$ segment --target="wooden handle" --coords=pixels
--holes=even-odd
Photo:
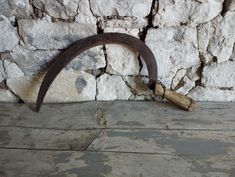
[[[162,85],[158,83],[155,85],[155,89],[154,94],[158,96],[162,96],[162,97],[167,99],[167,100],[184,109],[184,110],[191,111],[195,110],[196,106],[195,102],[190,98],[179,93],[177,93],[171,90],[167,89]]]

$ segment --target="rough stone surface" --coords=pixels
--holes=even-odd
[[[233,47],[235,42],[235,36],[234,32],[235,26],[235,12],[227,12],[224,17],[220,16],[219,16],[213,20],[205,24],[199,26],[198,32],[199,46],[200,52],[204,53],[205,57],[204,56],[206,64],[207,63],[213,61],[213,59],[219,62],[223,62],[229,60],[231,57],[233,51]]]
[[[204,86],[209,87],[227,87],[227,88],[231,87],[235,87],[235,62],[228,61],[220,64],[212,64],[204,67],[203,72],[202,82]]]
[[[51,16],[57,18],[68,19],[71,17],[75,16],[78,12],[77,13],[79,4],[78,6],[79,1],[77,0],[68,0],[64,1],[58,0],[53,1],[41,0],[32,0],[32,4],[37,8],[42,9],[40,10],[45,10],[46,13]]]
[[[89,70],[96,69],[105,68],[106,64],[106,62],[103,50],[103,46],[98,46],[100,47],[95,47],[86,51],[71,61],[72,62],[68,64],[67,68],[72,68],[75,70]]]
[[[209,49],[208,49],[211,54],[217,58],[218,62],[222,62],[227,60],[230,59],[230,58],[232,54],[233,48],[235,41],[235,35],[234,31],[235,27],[235,12],[227,12],[225,16],[221,22],[220,22],[216,28],[215,34],[212,36],[211,41],[209,45]]]
[[[11,91],[3,89],[0,89],[0,102],[18,102],[18,100]]]
[[[4,61],[0,60],[0,82],[2,82],[6,77],[5,69],[4,68],[3,62]]]
[[[180,69],[176,74],[172,80],[171,88],[175,89],[185,75],[186,75],[187,71],[186,69]]]
[[[31,16],[29,15],[33,12],[32,7],[29,3],[29,0],[1,0],[0,11],[0,16],[3,15],[9,17],[16,16],[18,18],[27,18]]]
[[[58,0],[53,1],[41,0],[32,0],[32,4],[38,9],[44,13],[54,18],[54,20],[59,19],[74,21],[74,20],[79,22],[96,24],[96,19],[91,12],[90,7],[89,0],[68,0],[64,1]]]
[[[131,95],[130,100],[151,100],[154,96],[153,97],[153,92],[149,89],[147,85],[148,81],[149,80],[145,77],[141,77],[137,76],[134,77],[126,76],[123,78],[126,83],[126,84],[130,89],[132,93],[132,97]]]
[[[107,72],[111,74],[124,75],[124,76],[129,75],[138,75],[139,71],[139,66],[138,55],[139,54],[132,50],[131,50],[128,48],[127,47],[115,44],[108,44],[110,45],[106,45],[107,63],[107,69],[106,67]],[[104,32],[113,32],[126,33],[131,35],[137,38],[139,30],[137,29],[132,29],[128,30],[128,31],[122,28],[114,28],[106,27],[108,28],[104,28]]]
[[[34,50],[39,49],[43,50],[54,49],[62,49],[68,46],[74,42],[82,38],[92,35],[96,34],[97,29],[96,25],[90,24],[68,23],[63,22],[59,22],[55,23],[48,21],[49,20],[45,18],[42,20],[19,20],[19,32],[22,37],[25,44],[27,48]]]
[[[92,24],[96,24],[97,22],[97,20],[93,15],[91,11],[90,2],[90,0],[79,0],[78,14],[75,17],[75,21],[80,22],[78,23]]]
[[[31,75],[37,73],[42,70],[46,68],[53,57],[55,57],[58,53],[59,52],[55,50],[41,51],[43,50],[31,51],[26,49],[26,48],[22,46],[18,46],[14,48],[11,53],[8,53],[2,54],[2,58],[5,59],[13,61],[18,65],[25,74],[26,75]]]
[[[189,94],[188,95],[194,99],[198,101],[235,101],[235,91],[233,90],[223,90],[212,87],[206,87],[208,88],[202,87],[196,87],[195,89],[191,90]]]
[[[193,81],[186,76],[184,77],[183,77],[178,86],[180,87],[176,87],[175,90],[177,93],[180,93],[184,95],[187,95],[191,89],[195,87],[195,81]]]
[[[0,47],[0,52],[9,51],[11,50],[18,44],[19,40],[17,35],[16,28],[12,26],[10,20],[5,17],[1,16],[3,17],[2,21],[0,18],[0,42],[1,40]]]
[[[106,74],[104,74],[97,79],[97,91],[98,89],[97,96],[97,100],[127,100],[131,97],[132,93],[130,90],[130,89],[125,83],[121,76],[113,76]]]
[[[166,82],[167,85],[170,85],[173,77],[179,69],[186,69],[193,66],[200,64],[199,54],[197,47],[197,32],[195,28],[185,27],[166,27],[168,28],[150,29],[149,30],[146,37],[146,43],[152,50],[155,56],[157,63],[158,63],[159,77],[166,81],[169,80],[169,83]],[[147,75],[146,65],[143,66],[141,74]]]
[[[40,72],[38,71],[43,71],[48,68],[49,63],[60,53],[58,50],[39,50],[33,51],[29,50],[24,47],[20,46],[16,46],[18,47],[14,48],[12,53],[3,54],[2,57],[4,59],[12,60],[17,63],[17,64],[22,70],[26,75],[30,75]],[[97,69],[105,67],[106,64],[104,54],[101,48],[102,47],[96,47],[83,53],[77,57],[70,63],[68,64],[67,69],[72,68],[76,70],[80,70]]]
[[[188,0],[183,1],[181,0],[159,0],[158,9],[158,11],[154,17],[154,18],[153,22],[154,26],[161,26],[159,27],[168,26],[178,26],[182,24],[188,24],[192,26],[196,26],[197,24],[204,23],[211,20],[217,16],[221,11],[223,6],[223,0],[203,0],[205,1],[198,0],[200,1]]]
[[[138,19],[131,17],[120,17],[114,18],[116,17],[111,18],[103,17],[98,17],[98,24],[101,29],[108,28],[123,28],[127,30],[132,29],[141,29],[147,26],[147,21],[139,21]]]
[[[142,20],[150,13],[152,2],[152,0],[121,0],[123,1],[117,0],[90,0],[91,4],[91,7],[92,11],[95,16],[128,16],[135,17],[141,20]]]
[[[22,77],[20,76],[24,76],[24,74],[21,70],[15,63],[11,62],[7,61],[9,60],[4,60],[3,63],[5,69],[5,73],[8,79],[12,79]]]
[[[95,77],[87,73],[83,72],[79,72],[69,71],[63,70],[58,76],[53,83],[46,96],[44,102],[50,103],[63,102],[73,102],[80,101],[95,100],[96,88],[96,84]],[[43,78],[43,74],[38,76],[24,76],[20,78],[16,79],[8,79],[7,82],[8,87],[25,102],[35,102],[38,93],[39,87]],[[86,84],[81,87],[79,80],[83,79]]]
[[[191,89],[195,87],[195,83],[196,79],[189,76],[187,75],[190,75],[188,71],[185,69],[181,69],[181,71],[180,69],[172,80],[171,89],[175,90],[175,91],[184,95],[188,94],[188,93]]]

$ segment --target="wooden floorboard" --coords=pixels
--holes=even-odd
[[[162,154],[134,153],[110,152],[86,152],[52,151],[9,150],[8,150],[0,150],[1,155],[0,162],[2,165],[0,168],[0,174],[3,176],[19,177],[17,176],[30,177],[74,177],[118,177],[122,176],[129,177],[164,177],[168,176],[177,177],[233,177],[235,172],[234,164],[235,160],[234,156],[225,155],[211,156],[182,156]]]
[[[212,130],[235,130],[235,112],[234,114],[235,103],[198,103],[198,108],[193,112],[182,111],[182,110],[170,105],[166,102],[152,102],[134,101],[130,102],[122,101],[117,101],[113,102],[87,102],[75,104],[48,105],[44,105],[39,113],[32,112],[26,105],[22,105],[0,104],[0,126],[4,126],[13,127],[17,126],[22,127],[61,129],[67,130],[76,129],[107,128],[122,128],[163,129],[182,129],[195,130],[199,129]]]
[[[165,102],[123,101],[116,101],[112,102],[88,102],[72,104],[55,104],[43,105],[41,113],[33,113],[26,104],[8,104],[0,103],[0,177],[94,177],[117,177],[121,176],[132,177],[235,177],[235,103],[198,103],[199,107],[195,112],[185,112]]]

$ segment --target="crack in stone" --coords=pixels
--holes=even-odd
[[[97,18],[97,17],[94,13],[92,9],[90,0],[88,0],[89,4],[89,7],[92,15]]]
[[[234,91],[234,88],[232,87],[218,87],[218,89],[223,90]]]
[[[195,87],[198,86],[203,86],[202,82],[203,72],[205,65],[204,61],[203,61],[202,57],[205,57],[201,55],[199,55],[200,61],[201,59],[201,64],[196,73],[199,77],[199,79],[195,81]]]
[[[147,23],[147,27],[146,25],[139,34],[140,39],[144,42],[145,42],[146,37],[148,30],[148,29],[153,28],[154,28],[153,23],[153,19],[156,9],[155,10],[156,6],[156,0],[153,0],[152,3],[150,11],[150,13],[146,16],[148,24]]]
[[[130,100],[130,98],[134,95],[135,96],[137,96],[135,92],[132,88],[130,84],[124,79],[124,76],[121,76],[121,78],[124,82],[127,87],[128,87],[130,91],[133,95],[132,95],[127,99]]]
[[[25,47],[25,42],[23,37],[20,33],[19,23],[17,19],[15,22],[16,28],[18,30],[16,30],[20,40],[19,41],[19,46],[21,41],[24,45]]]
[[[173,82],[177,75],[179,71],[183,69],[184,68],[180,68],[179,70],[178,68],[174,76],[172,77],[170,87],[173,91],[174,88],[173,87]],[[182,80],[186,74],[185,72],[185,75],[180,79]],[[179,84],[178,82],[177,86]],[[179,80],[179,82],[180,82],[180,81]]]
[[[153,0],[152,3],[151,7],[150,12],[147,16],[146,18],[149,20],[147,20],[148,22],[147,26],[144,27],[139,33],[140,40],[142,40],[145,44],[146,37],[149,29],[152,28],[156,28],[157,30],[157,27],[154,27],[153,24],[153,19],[154,15],[158,12],[159,2],[158,0]],[[138,56],[139,66],[139,74],[143,68],[144,65],[143,65],[140,55]]]

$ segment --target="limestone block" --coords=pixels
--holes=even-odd
[[[44,102],[48,103],[71,102],[86,101],[91,100],[95,100],[96,90],[96,84],[95,77],[87,73],[83,72],[75,72],[71,70],[67,71],[63,70],[58,76],[52,84],[46,95]],[[8,79],[7,82],[8,87],[25,102],[36,102],[36,99],[38,92],[40,86],[44,75],[39,75],[37,76],[24,76],[20,78],[14,79]]]
[[[118,44],[108,44],[107,46],[106,44],[107,63],[107,67],[106,69],[108,73],[112,74],[123,75],[123,76],[130,75],[138,75],[139,71],[139,65],[138,54],[137,52],[130,49],[125,46],[122,46]],[[104,32],[113,32],[126,33],[135,37],[137,37],[139,32],[138,29],[134,29],[126,30],[122,28],[114,28],[106,27],[108,28],[104,28]]]
[[[235,42],[235,35],[234,31],[235,27],[235,12],[227,12],[224,18],[223,19],[216,28],[215,32],[211,38],[210,41],[211,41],[209,45],[208,50],[211,54],[217,58],[218,62],[222,62],[227,60],[231,57],[233,49],[233,46]]]
[[[9,60],[14,61],[25,74],[26,75],[31,75],[35,74],[44,69],[47,68],[48,65],[52,58],[54,58],[58,53],[58,51],[56,50],[47,50],[49,51],[43,50],[39,50],[33,51],[29,50],[22,46],[17,45],[12,51],[12,53],[8,53],[2,54],[2,58],[5,59]]]
[[[149,89],[147,83],[148,85],[148,78],[144,77],[134,76],[125,76],[124,79],[126,83],[131,89],[131,91],[133,94],[130,99],[131,100],[150,100],[154,97],[153,92],[153,91]]]
[[[176,92],[179,93],[184,94],[182,95],[187,95],[191,89],[193,89],[195,86],[195,81],[193,81],[186,76],[181,80],[181,86],[180,84],[178,88],[176,88]]]
[[[97,19],[96,18],[92,13],[90,5],[90,0],[76,0],[79,1],[78,12],[75,17],[75,21],[79,23],[91,24],[95,24],[97,23]]]
[[[1,40],[0,47],[0,52],[10,51],[11,50],[17,45],[19,41],[16,29],[17,28],[13,27],[10,21],[10,20],[5,17],[4,16],[2,20],[0,20],[0,42]]]
[[[188,24],[191,26],[195,26],[201,23],[204,23],[209,21],[216,17],[221,11],[223,7],[223,0],[208,0],[204,1],[198,0],[200,1],[188,0],[183,1],[181,0],[159,0],[158,11],[155,16],[154,15],[153,22],[154,26],[158,26],[162,27],[167,26],[178,26],[182,24]]]
[[[180,82],[184,77],[186,74],[187,70],[185,69],[180,69],[176,74],[172,80],[171,88],[174,89],[175,89]]]
[[[130,16],[135,17],[142,20],[150,13],[152,2],[152,0],[121,0],[123,1],[117,0],[90,0],[91,4],[91,7],[92,11],[95,16]]]
[[[16,46],[18,47],[14,48],[12,53],[2,55],[3,60],[4,59],[10,59],[17,63],[17,64],[22,70],[26,75],[31,75],[47,69],[50,63],[60,52],[57,50],[39,50],[33,51],[26,49],[27,48],[20,46]],[[65,67],[70,68],[77,70],[80,70],[97,69],[105,67],[106,64],[104,54],[101,48],[102,47],[96,47],[83,53],[74,59]]]
[[[78,40],[82,38],[83,38],[96,34],[97,30],[96,25],[92,24],[67,23],[61,22],[56,22],[54,23],[44,18],[45,19],[39,20],[41,19],[35,20],[19,20],[19,32],[22,37],[27,48],[34,50],[39,49],[43,50],[54,49],[62,49],[69,46],[69,45]]]
[[[191,90],[188,96],[192,97],[194,100],[201,101],[235,101],[235,91],[233,90],[222,90],[217,88],[211,87],[206,87],[208,88],[202,87],[196,87],[195,89]]]
[[[235,62],[228,61],[218,64],[214,63],[210,65],[205,66],[203,70],[203,74],[202,81],[203,85],[207,87],[235,87]]]
[[[111,18],[103,17],[104,16],[96,18],[98,19],[98,24],[101,29],[108,28],[122,28],[127,30],[132,29],[142,29],[148,25],[147,21],[139,21],[138,19],[131,17],[115,17]]]
[[[37,8],[44,12],[50,16],[56,19],[64,19],[66,20],[71,19],[76,21],[80,23],[83,23],[96,24],[96,20],[95,18],[91,12],[90,7],[89,0],[57,0],[53,1],[43,0],[32,0],[32,4]]]
[[[197,47],[197,32],[195,28],[187,27],[167,27],[165,28],[153,29],[149,29],[146,38],[146,43],[154,53],[158,66],[159,77],[165,84],[170,85],[172,79],[176,74],[177,71],[181,69],[186,69],[200,64],[199,53]],[[147,69],[145,63],[144,64],[140,74],[147,75]]]
[[[31,16],[29,15],[33,12],[32,7],[29,2],[29,0],[1,0],[0,11],[0,16],[3,15],[9,17],[16,16],[18,18],[26,18]]]
[[[234,31],[235,27],[235,12],[231,11],[232,12],[227,12],[224,17],[220,16],[209,22],[198,27],[199,51],[203,54],[203,55],[207,63],[214,59],[218,62],[220,63],[228,60],[231,58],[235,41],[235,35]]]
[[[67,19],[76,15],[77,13],[78,5],[79,1],[77,0],[65,0],[67,1],[61,0],[63,1],[59,0],[50,1],[46,0],[32,0],[32,4],[36,7],[42,10],[45,10],[46,13],[51,16],[57,18]]]
[[[90,49],[84,52],[80,55],[78,56],[70,62],[66,68],[71,68],[75,70],[87,70],[96,69],[105,68],[106,64],[105,56],[103,50],[103,46],[99,46]]]
[[[102,75],[97,79],[97,100],[128,100],[132,94],[129,87],[127,86],[125,82],[122,78],[121,76],[113,76],[106,74]]]
[[[7,78],[10,79],[18,78],[24,76],[24,74],[21,70],[15,63],[11,62],[7,61],[9,60],[4,60],[3,63],[4,67],[5,71],[4,69]]]
[[[0,82],[2,82],[6,77],[5,68],[4,70],[3,62],[4,61],[0,60]]]

